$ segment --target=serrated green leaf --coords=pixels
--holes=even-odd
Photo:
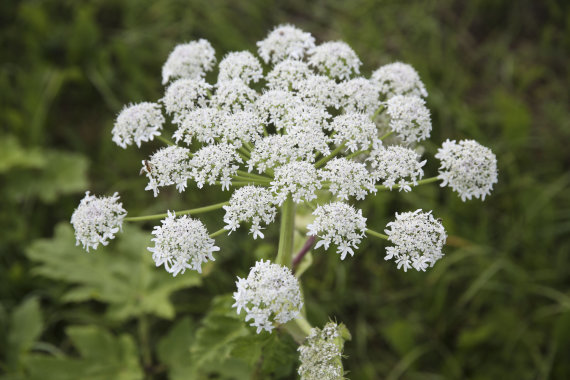
[[[77,359],[68,357],[58,358],[41,355],[35,355],[29,358],[26,364],[31,379],[52,379],[65,380],[69,379],[96,380],[116,379],[121,380],[137,380],[143,378],[143,373],[139,365],[137,349],[133,340],[129,335],[124,334],[116,337],[104,329],[97,326],[76,326],[67,329],[67,334],[82,357]]]
[[[64,302],[78,302],[92,300],[108,303],[107,316],[115,320],[123,320],[145,314],[151,314],[162,318],[171,319],[175,314],[174,307],[170,300],[170,296],[174,291],[202,284],[198,273],[189,272],[173,278],[161,268],[156,268],[147,249],[150,243],[150,235],[133,226],[126,225],[122,234],[107,247],[102,247],[93,252],[88,253],[75,245],[75,239],[71,226],[65,223],[56,226],[54,238],[50,239],[41,239],[31,244],[27,251],[27,255],[36,265],[34,271],[41,276],[70,284],[70,290],[63,295]]]

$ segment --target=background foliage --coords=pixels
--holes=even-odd
[[[220,192],[198,192],[192,187],[180,197],[175,191],[163,191],[157,199],[143,190],[146,179],[137,175],[142,160],[159,145],[147,144],[142,150],[117,148],[109,139],[113,121],[123,104],[161,97],[160,67],[175,44],[198,38],[210,39],[220,59],[228,50],[252,49],[276,23],[290,22],[314,34],[319,41],[343,39],[361,56],[365,75],[379,66],[399,59],[415,66],[428,88],[434,127],[433,138],[426,144],[427,172],[434,175],[437,165],[432,156],[445,138],[473,138],[492,148],[500,161],[499,183],[488,200],[462,203],[451,191],[425,187],[408,194],[384,194],[362,204],[371,226],[380,231],[396,210],[434,209],[450,233],[446,258],[427,273],[402,273],[383,260],[383,242],[367,239],[354,259],[339,263],[336,255],[317,252],[303,278],[308,320],[321,327],[330,317],[346,323],[354,339],[346,345],[346,365],[351,379],[451,379],[455,378],[570,379],[570,189],[570,103],[568,57],[570,49],[570,3],[551,0],[332,1],[128,0],[32,0],[0,2],[0,196],[3,202],[0,211],[0,375],[2,379],[106,379],[293,378],[297,364],[296,345],[285,333],[255,335],[229,308],[236,274],[243,276],[256,259],[274,256],[278,229],[269,229],[264,242],[254,242],[243,233],[217,239],[222,252],[201,278],[188,273],[175,279],[155,268],[146,249],[150,226],[130,226],[107,248],[88,254],[75,247],[69,217],[87,188],[98,194],[119,191],[131,215],[204,205],[225,199]],[[221,226],[221,213],[202,218],[213,232]]]

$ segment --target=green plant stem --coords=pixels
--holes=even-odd
[[[281,222],[280,231],[278,252],[276,260],[276,263],[291,268],[292,262],[292,256],[295,221],[295,204],[290,195],[287,199],[283,204],[281,208]]]
[[[333,158],[345,148],[346,142],[340,145],[327,156],[323,158],[316,162],[315,167],[319,168],[323,166],[329,161]]]
[[[270,177],[253,173],[240,170],[237,170],[237,174],[243,176],[248,176],[254,178],[256,178],[262,180],[273,180]]]
[[[383,111],[384,107],[385,106],[380,106],[371,117],[372,122],[374,120],[375,120],[376,117]]]
[[[267,185],[272,181],[268,179],[260,180],[252,177],[238,176],[233,176],[232,179],[238,181],[251,182],[249,183],[263,185]]]
[[[164,137],[160,135],[159,136],[155,136],[157,140],[158,140],[170,146],[175,145],[176,145],[175,143]]]
[[[431,183],[436,182],[440,180],[440,178],[436,177],[432,177],[430,178],[424,179],[417,182],[417,185],[413,186],[416,187],[422,185]],[[375,185],[376,189],[381,190],[389,190],[391,189],[387,187],[382,185]],[[392,189],[397,189],[401,187],[400,185],[396,185],[392,186]]]
[[[367,229],[366,232],[368,234],[372,236],[374,236],[383,239],[388,240],[388,236],[377,232],[370,229]]]
[[[390,131],[388,132],[379,139],[382,140],[382,141],[388,137],[394,132],[392,131]]]
[[[229,232],[224,228],[222,228],[217,231],[209,235],[210,238],[213,238],[222,234],[225,232]]]
[[[369,148],[368,150],[360,150],[352,153],[346,156],[346,159],[350,159],[357,156],[361,154],[367,153],[369,152]]]
[[[225,205],[229,204],[229,201],[226,201],[212,205],[198,208],[179,211],[175,211],[176,215],[182,215],[191,214],[193,215],[207,212],[216,210],[221,208]],[[124,221],[131,222],[146,221],[160,219],[167,217],[169,213],[165,213],[161,214],[158,214],[142,216],[132,217],[128,217],[124,218]]]

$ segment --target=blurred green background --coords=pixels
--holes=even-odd
[[[0,6],[0,198],[0,375],[2,379],[106,379],[295,378],[296,346],[284,333],[256,337],[226,309],[236,276],[244,276],[255,260],[275,255],[277,228],[268,229],[264,242],[254,242],[242,231],[217,240],[223,252],[202,278],[189,273],[174,279],[153,264],[147,249],[151,225],[129,226],[108,248],[87,254],[77,247],[68,220],[87,188],[98,195],[119,191],[126,209],[133,215],[211,204],[228,196],[217,191],[199,192],[192,186],[181,196],[172,189],[155,198],[143,190],[146,180],[137,175],[141,163],[159,144],[124,150],[111,143],[110,133],[115,116],[125,103],[161,98],[160,68],[175,44],[204,37],[216,48],[219,60],[228,51],[250,49],[277,23],[291,23],[312,33],[319,41],[342,39],[351,45],[363,61],[364,74],[397,59],[414,65],[428,88],[434,129],[426,148],[428,178],[438,170],[433,155],[443,140],[472,138],[493,149],[499,161],[499,182],[488,200],[463,202],[448,189],[424,186],[409,194],[383,193],[361,205],[371,227],[381,231],[396,210],[433,209],[450,234],[445,258],[427,273],[404,273],[383,260],[384,242],[366,239],[356,256],[341,263],[336,255],[315,252],[313,265],[303,276],[308,320],[321,327],[330,317],[346,324],[354,337],[346,346],[345,366],[350,379],[570,379],[570,64],[570,2],[545,0],[337,1],[104,0],[94,1],[1,1]],[[221,213],[202,218],[212,232],[222,226]]]

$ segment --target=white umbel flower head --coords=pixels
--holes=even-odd
[[[266,75],[267,85],[269,89],[277,89],[287,91],[292,89],[294,84],[309,77],[309,76],[314,74],[313,72],[305,62],[292,59],[287,59],[275,65],[271,71]]]
[[[91,195],[88,190],[84,197],[72,215],[71,222],[75,231],[76,241],[76,245],[82,244],[83,248],[89,251],[90,248],[97,249],[99,244],[106,246],[110,240],[115,238],[115,234],[121,230],[123,221],[127,213],[119,200],[119,194],[115,193],[110,197],[98,197]]]
[[[349,45],[341,41],[335,41],[333,42],[327,42],[320,45],[313,49],[312,53],[309,59],[309,65],[313,67],[323,74],[335,79],[345,80],[350,78],[352,74],[359,74],[359,69],[362,63],[356,54]]]
[[[154,137],[160,135],[165,119],[158,104],[147,102],[131,105],[124,108],[119,114],[112,130],[112,140],[118,145],[123,148],[134,143],[140,148],[142,142],[152,141]]]
[[[398,269],[402,268],[405,272],[412,267],[418,271],[425,271],[428,267],[433,267],[436,261],[443,257],[442,249],[447,238],[445,230],[442,224],[434,218],[431,212],[424,212],[420,209],[413,212],[396,213],[396,220],[386,224],[391,229],[385,229],[389,241],[395,245],[386,248],[386,253],[385,260],[394,260],[397,264]]]
[[[296,59],[302,59],[308,51],[314,48],[315,44],[315,39],[311,34],[303,31],[291,25],[279,25],[272,31],[268,35],[264,40],[257,42],[258,49],[258,53],[265,63],[271,63],[275,64],[289,58]]]
[[[162,83],[165,84],[172,78],[186,78],[195,79],[204,77],[205,73],[211,70],[216,62],[215,51],[211,45],[207,40],[201,39],[200,40],[178,45],[170,54],[162,69]]]
[[[149,160],[143,160],[142,165],[141,174],[144,172],[149,180],[145,190],[152,190],[155,197],[159,194],[159,187],[175,185],[179,192],[183,192],[187,185],[187,181],[190,177],[190,150],[188,149],[176,146],[171,146],[160,149],[150,156]]]
[[[305,104],[316,107],[329,107],[340,108],[340,93],[337,85],[334,80],[322,75],[311,75],[305,79],[293,84],[293,88],[298,91],[299,98],[302,99]]]
[[[294,109],[302,105],[302,103],[292,92],[281,90],[269,90],[261,95],[256,101],[255,105],[255,109],[264,124],[272,123],[280,130],[283,126],[282,120]]]
[[[229,204],[223,207],[226,212],[224,218],[226,224],[225,229],[231,232],[240,227],[240,222],[246,222],[251,223],[250,233],[252,233],[255,240],[257,237],[264,238],[262,231],[261,223],[267,225],[274,222],[277,210],[274,204],[274,199],[270,191],[262,187],[254,186],[244,186],[233,193],[230,199]]]
[[[316,249],[322,246],[327,250],[331,243],[337,246],[337,253],[341,255],[341,260],[344,260],[347,254],[354,256],[353,248],[357,249],[363,237],[365,237],[366,225],[366,218],[362,216],[362,210],[357,210],[353,207],[343,202],[335,202],[318,206],[313,213],[315,220],[307,226],[308,231],[307,236],[318,236],[320,239],[315,246]]]
[[[173,135],[176,142],[182,141],[188,145],[192,143],[193,138],[202,143],[213,144],[216,138],[220,137],[222,130],[221,125],[224,114],[223,112],[211,107],[202,107],[189,112],[181,121],[178,128]]]
[[[201,265],[209,261],[215,261],[212,252],[219,251],[218,247],[214,245],[214,239],[210,238],[207,230],[203,223],[186,215],[180,217],[176,217],[174,212],[169,211],[167,217],[163,219],[161,226],[155,226],[152,232],[153,237],[154,247],[148,248],[157,267],[163,264],[167,272],[175,276],[180,273],[184,273],[187,268],[202,273]]]
[[[259,61],[254,55],[247,51],[242,51],[238,52],[229,52],[220,63],[219,66],[218,82],[236,79],[241,79],[244,83],[249,84],[252,82],[258,82],[263,76],[263,70]]]
[[[233,146],[223,143],[213,145],[209,145],[202,148],[195,153],[190,162],[192,169],[192,176],[197,184],[198,188],[202,188],[205,183],[212,185],[217,181],[221,181],[222,190],[229,189],[231,182],[231,177],[235,175],[239,167],[236,163],[242,163],[242,160]]]
[[[385,98],[389,98],[395,95],[412,95],[426,98],[428,94],[416,70],[411,65],[400,62],[393,63],[382,66],[372,73],[371,80],[377,84],[379,92],[384,95]]]
[[[212,104],[227,112],[233,112],[243,110],[248,110],[253,108],[253,104],[257,97],[257,92],[249,87],[240,79],[234,79],[217,83],[217,89],[215,94],[212,99]]]
[[[245,321],[253,320],[250,325],[257,328],[257,334],[264,330],[271,332],[274,328],[273,323],[283,324],[298,317],[303,304],[298,281],[289,268],[284,266],[261,260],[257,262],[250,270],[248,277],[244,279],[238,277],[236,282],[237,290],[233,295],[235,302],[232,306],[236,308],[239,315],[242,309],[246,312]]]
[[[274,174],[274,179],[271,183],[271,190],[276,194],[276,202],[280,207],[290,194],[295,203],[299,203],[303,201],[310,201],[317,198],[315,191],[321,188],[322,186],[319,180],[317,171],[311,163],[303,161],[295,161],[276,168]]]
[[[390,118],[390,128],[406,143],[414,143],[424,140],[429,137],[432,129],[430,113],[425,105],[425,101],[421,98],[416,96],[408,96],[396,95],[387,100],[387,113]]]
[[[222,117],[221,124],[222,137],[224,141],[232,144],[238,148],[242,146],[243,144],[257,141],[263,133],[263,128],[264,126],[257,114],[251,111],[237,111]]]
[[[167,89],[164,96],[161,100],[165,107],[167,113],[174,116],[174,122],[179,123],[187,114],[189,112],[199,107],[205,106],[208,93],[212,87],[212,86],[202,79],[179,79],[171,84]]]
[[[337,145],[341,145],[342,143],[346,143],[346,147],[352,152],[359,150],[366,150],[371,146],[375,146],[379,144],[377,127],[366,114],[349,112],[345,114],[335,117],[330,125],[330,129],[336,133],[332,136],[333,142]]]
[[[322,330],[318,328],[312,328],[304,343],[298,348],[300,363],[298,371],[301,380],[342,380],[344,372],[342,365],[342,351],[343,339],[339,330],[339,326],[333,322],[329,322],[324,326]]]
[[[288,135],[270,135],[259,140],[254,147],[254,149],[251,153],[251,157],[248,161],[248,169],[251,173],[255,168],[260,173],[262,173],[268,169],[272,169],[274,168],[295,160],[300,157],[300,153],[298,147],[295,146],[295,141]]]
[[[368,193],[375,193],[376,191],[374,180],[366,168],[364,164],[343,158],[334,158],[328,162],[324,168],[320,170],[321,180],[330,182],[329,187],[330,192],[343,200],[348,200],[349,197],[353,196],[360,200],[364,199]]]
[[[393,146],[385,147],[381,146],[372,151],[368,159],[370,163],[372,175],[375,181],[383,180],[382,185],[388,187],[391,191],[393,186],[398,185],[399,189],[407,192],[411,191],[411,185],[417,185],[417,181],[423,177],[424,173],[422,169],[427,160],[420,161],[420,155],[412,149],[400,146]]]
[[[377,86],[376,86],[366,78],[356,78],[343,82],[339,83],[338,87],[341,98],[341,105],[345,112],[362,112],[369,116],[372,116],[380,106],[380,99]]]
[[[463,140],[458,142],[447,140],[438,151],[435,157],[441,161],[438,178],[442,179],[442,186],[449,186],[460,195],[462,202],[473,197],[484,200],[486,196],[490,194],[494,184],[498,182],[498,173],[496,157],[490,149],[485,147],[473,140]]]

